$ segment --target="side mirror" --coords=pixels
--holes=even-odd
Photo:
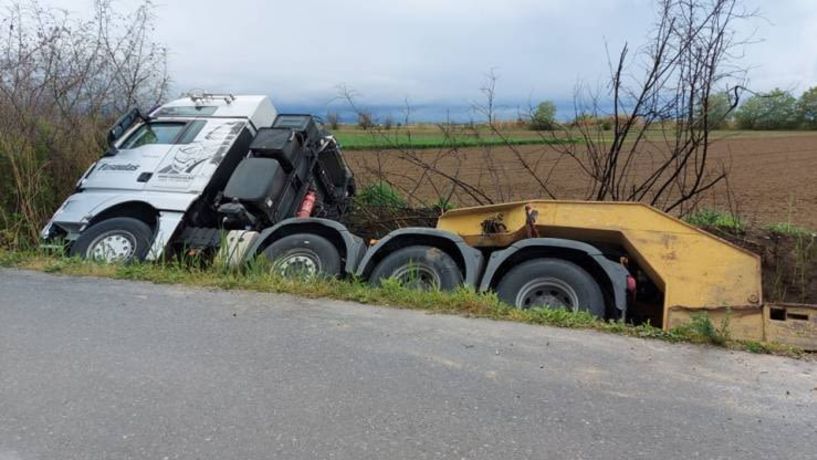
[[[144,119],[138,108],[134,107],[118,119],[111,129],[108,131],[107,142],[110,150],[115,150],[113,146],[116,141],[120,138],[138,121]]]

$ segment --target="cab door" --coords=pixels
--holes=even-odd
[[[154,121],[140,125],[119,144],[113,154],[105,156],[99,160],[94,168],[83,181],[81,186],[85,189],[105,189],[142,190],[151,179],[157,167],[168,155],[175,148],[176,144],[188,128],[189,122],[185,121]]]

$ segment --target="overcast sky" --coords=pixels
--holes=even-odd
[[[366,104],[400,104],[407,97],[413,104],[466,105],[480,97],[479,88],[487,71],[493,67],[499,77],[497,91],[500,102],[511,105],[546,99],[569,102],[577,80],[593,84],[603,79],[606,69],[605,42],[615,51],[627,40],[634,46],[643,43],[654,18],[654,0],[290,0],[286,1],[214,0],[155,0],[158,17],[158,39],[168,44],[175,93],[193,88],[271,94],[280,104],[317,106],[334,98],[341,83],[355,90]],[[817,85],[817,0],[749,0],[751,7],[759,8],[763,17],[745,29],[761,41],[748,48],[743,63],[750,68],[750,86],[758,91],[781,87],[798,93],[807,87]],[[74,11],[86,11],[92,0],[51,0]]]

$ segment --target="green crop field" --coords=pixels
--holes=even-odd
[[[484,126],[468,127],[457,126],[444,129],[435,125],[427,124],[389,129],[377,128],[366,130],[346,125],[340,127],[332,132],[345,150],[396,149],[420,149],[520,145],[549,145],[579,142],[580,133],[576,132],[571,135],[562,131],[554,133],[533,131],[521,128],[505,128],[496,133]],[[777,131],[779,132],[724,130],[713,132],[711,138],[715,140],[742,138],[759,138],[792,137],[809,135],[809,132]],[[665,134],[660,128],[646,132],[646,139],[656,141],[663,140]],[[609,141],[612,137],[612,131],[602,131],[598,140]]]
[[[521,145],[554,144],[572,141],[568,139],[554,138],[551,134],[525,130],[504,130],[498,135],[486,129],[456,129],[445,131],[435,126],[413,126],[409,128],[386,130],[382,129],[372,130],[365,130],[348,127],[341,127],[333,133],[344,149],[349,150],[390,149],[410,148],[414,149],[435,148],[474,147],[500,145]]]

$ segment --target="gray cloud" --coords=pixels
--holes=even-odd
[[[395,0],[380,2],[369,0],[325,1],[167,0],[157,5],[158,21],[157,36],[170,47],[170,68],[178,91],[197,88],[266,93],[283,102],[318,104],[330,100],[341,82],[358,91],[367,103],[398,104],[407,97],[415,103],[467,104],[478,97],[483,74],[493,66],[500,76],[498,91],[501,98],[511,104],[546,98],[568,101],[577,81],[598,82],[606,72],[605,42],[614,51],[626,41],[635,44],[643,43],[653,17],[653,0]],[[751,1],[762,10],[764,18],[745,28],[761,41],[747,48],[743,64],[751,66],[750,81],[755,89],[766,90],[776,86],[798,91],[817,84],[817,41],[813,27],[817,24],[817,0],[783,0],[775,2]],[[80,11],[90,4],[89,0],[53,0],[62,6]]]

